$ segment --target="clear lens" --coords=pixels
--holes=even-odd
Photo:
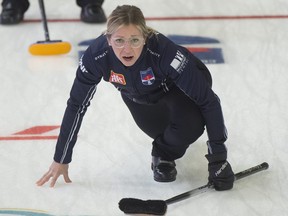
[[[123,48],[125,45],[125,43],[129,43],[129,45],[133,48],[138,48],[143,44],[144,40],[144,38],[140,37],[133,37],[128,39],[120,38],[112,38],[112,40],[114,44],[117,48]]]

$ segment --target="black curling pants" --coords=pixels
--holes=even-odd
[[[103,2],[105,1],[103,0],[76,0],[77,5],[81,7],[82,7],[89,4],[96,4],[100,6],[102,6]]]
[[[24,12],[26,12],[30,5],[29,0],[2,0],[2,4],[1,2],[2,7],[7,4],[10,3],[15,7],[19,8]],[[82,7],[88,4],[97,4],[101,7],[104,1],[105,0],[76,0],[76,4],[81,7]]]
[[[152,138],[154,138],[152,152],[152,156],[157,156],[167,160],[175,160],[183,156],[190,144],[194,142],[203,134],[205,125],[203,117],[197,105],[177,87],[175,87],[156,104],[150,105],[146,105],[135,103],[124,95],[121,96],[129,109],[136,123],[142,131]]]

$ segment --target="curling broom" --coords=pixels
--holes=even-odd
[[[127,214],[144,214],[159,215],[163,215],[165,214],[167,209],[167,205],[175,203],[188,198],[208,191],[214,188],[213,184],[208,183],[206,185],[196,188],[192,190],[178,195],[166,200],[142,200],[134,198],[124,198],[120,200],[119,205],[120,210]],[[262,164],[252,167],[248,169],[235,174],[235,180],[238,180],[256,173],[269,168],[269,166],[267,162],[263,162]]]
[[[39,41],[36,43],[32,44],[29,48],[29,52],[33,55],[55,55],[64,54],[68,53],[71,49],[71,47],[70,43],[61,41],[62,40],[50,40],[47,21],[45,10],[44,2],[43,0],[39,0],[39,4],[41,13],[42,21],[44,27],[45,37],[46,41]]]

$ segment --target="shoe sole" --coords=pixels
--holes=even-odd
[[[176,180],[176,176],[175,178],[168,179],[162,180],[164,179],[158,179],[154,177],[154,180],[157,182],[163,183],[167,183],[172,182]]]

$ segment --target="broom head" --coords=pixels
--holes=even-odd
[[[71,51],[71,47],[70,43],[61,41],[62,40],[49,40],[47,41],[38,41],[37,43],[31,44],[29,48],[29,52],[33,55],[56,55],[65,54]]]

